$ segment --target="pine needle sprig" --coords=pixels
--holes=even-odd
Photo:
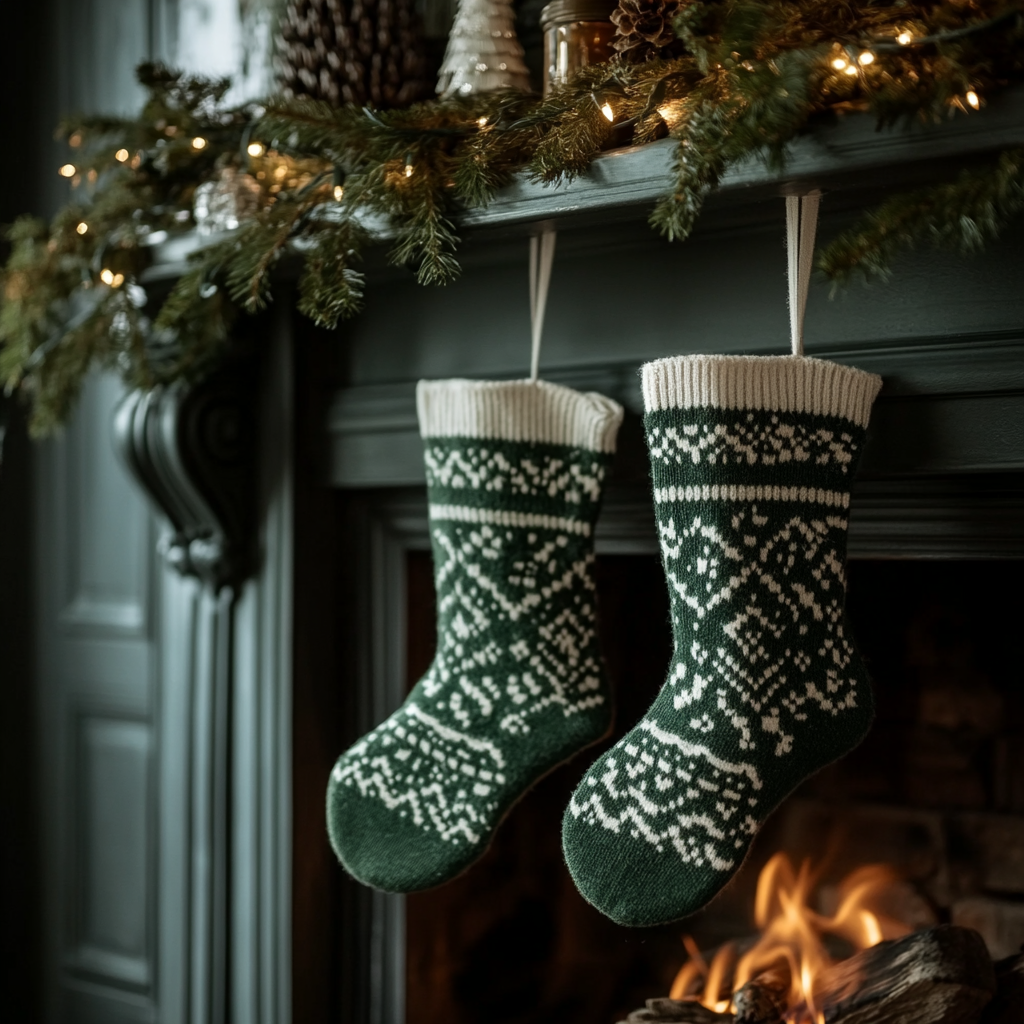
[[[235,243],[230,241],[207,247],[191,260],[191,268],[177,280],[162,305],[146,337],[145,359],[141,363],[158,382],[180,379],[196,379],[215,363],[228,346],[230,328],[238,314],[237,305],[229,297],[220,280],[231,258]]]
[[[394,265],[415,267],[418,282],[422,284],[441,285],[449,283],[457,277],[460,270],[455,254],[459,239],[455,232],[445,188],[445,180],[438,172],[443,170],[447,162],[442,152],[422,153],[416,158],[409,154],[405,163],[396,162],[385,171],[385,193],[390,199],[388,212],[392,214],[392,222],[399,225],[397,236],[388,257]]]
[[[323,328],[334,329],[341,319],[353,316],[361,309],[365,284],[363,274],[354,267],[367,241],[365,229],[355,220],[347,216],[338,223],[318,232],[306,251],[304,268],[299,280],[299,311]]]
[[[891,197],[863,217],[861,221],[822,250],[818,258],[818,268],[834,283],[845,284],[858,274],[867,279],[886,279],[890,275],[892,262],[899,253],[925,243],[966,254],[977,252],[998,238],[1010,223],[1024,214],[1024,148],[1003,152],[992,164],[963,170],[952,180]]]
[[[326,187],[321,187],[292,202],[279,202],[265,209],[254,219],[241,227],[227,250],[228,255],[224,262],[224,279],[229,295],[248,312],[253,313],[265,308],[271,298],[271,272],[287,249],[288,244],[297,234],[305,217],[328,198]]]

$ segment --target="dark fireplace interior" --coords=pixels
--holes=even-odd
[[[874,678],[878,720],[861,748],[806,782],[772,816],[735,881],[705,911],[688,921],[653,929],[627,930],[608,921],[578,895],[561,860],[561,813],[580,774],[601,748],[594,748],[548,776],[514,808],[484,859],[452,884],[407,898],[407,1024],[613,1024],[650,997],[666,995],[686,955],[681,938],[691,934],[703,950],[751,933],[753,897],[758,871],[777,850],[820,864],[824,889],[860,864],[884,862],[899,872],[899,916],[914,928],[949,922],[977,928],[996,959],[1016,952],[1024,940],[1024,675],[1021,656],[1024,607],[1016,563],[1009,561],[851,561],[848,608],[857,641]],[[639,718],[662,683],[671,643],[667,596],[658,558],[653,555],[604,555],[598,561],[602,640],[618,703],[615,741]],[[411,686],[430,662],[434,641],[432,565],[429,552],[412,551],[407,562],[408,681]]]

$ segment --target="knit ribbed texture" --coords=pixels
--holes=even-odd
[[[864,440],[870,402],[880,383],[871,375],[805,358],[679,357],[644,367],[645,425],[651,460],[655,513],[671,609],[675,650],[665,685],[638,725],[590,768],[572,797],[562,825],[566,862],[582,894],[608,916],[625,925],[654,925],[684,917],[705,905],[732,878],[765,818],[803,779],[856,746],[870,726],[873,705],[870,687],[845,623],[845,551],[850,485]]]
[[[483,853],[507,810],[538,778],[608,732],[612,711],[598,644],[592,537],[621,409],[609,400],[550,385],[497,384],[453,381],[421,384],[419,392],[438,611],[437,656],[401,709],[344,753],[333,768],[328,790],[328,830],[335,852],[346,869],[361,882],[389,891],[408,892],[434,886],[460,873]]]
[[[882,383],[880,377],[850,367],[813,358],[786,356],[745,356],[690,355],[666,358],[646,364],[641,368],[645,411],[706,407],[727,410],[765,410],[814,414],[844,419],[859,427],[866,427],[872,405]]]
[[[598,393],[584,393],[543,381],[516,381],[500,382],[453,379],[440,381],[420,381],[417,390],[417,403],[421,433],[424,438],[459,437],[549,443],[612,453],[623,414],[622,406]]]

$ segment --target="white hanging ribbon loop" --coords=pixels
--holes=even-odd
[[[553,227],[545,224],[539,232],[530,238],[530,257],[529,264],[531,321],[532,335],[530,380],[536,382],[539,378],[539,361],[546,304],[551,274],[557,234]]]
[[[821,193],[818,189],[803,196],[786,196],[787,249],[791,347],[793,356],[802,356],[804,352],[804,319],[813,260],[816,232]]]

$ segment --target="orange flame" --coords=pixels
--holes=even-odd
[[[861,867],[845,877],[838,887],[838,906],[831,916],[815,911],[810,905],[819,880],[806,860],[797,872],[785,854],[773,856],[760,873],[755,901],[755,922],[761,933],[756,943],[737,960],[733,942],[717,950],[709,966],[691,936],[683,938],[689,957],[676,976],[669,995],[674,999],[693,999],[717,1013],[735,1009],[732,996],[750,980],[768,972],[785,987],[787,976],[789,988],[786,1021],[792,1024],[823,1024],[824,1016],[815,1003],[815,985],[822,972],[834,963],[821,938],[829,934],[845,939],[857,950],[868,948],[885,939],[899,937],[911,931],[906,925],[873,912],[868,906],[897,880],[892,870],[880,864]]]

